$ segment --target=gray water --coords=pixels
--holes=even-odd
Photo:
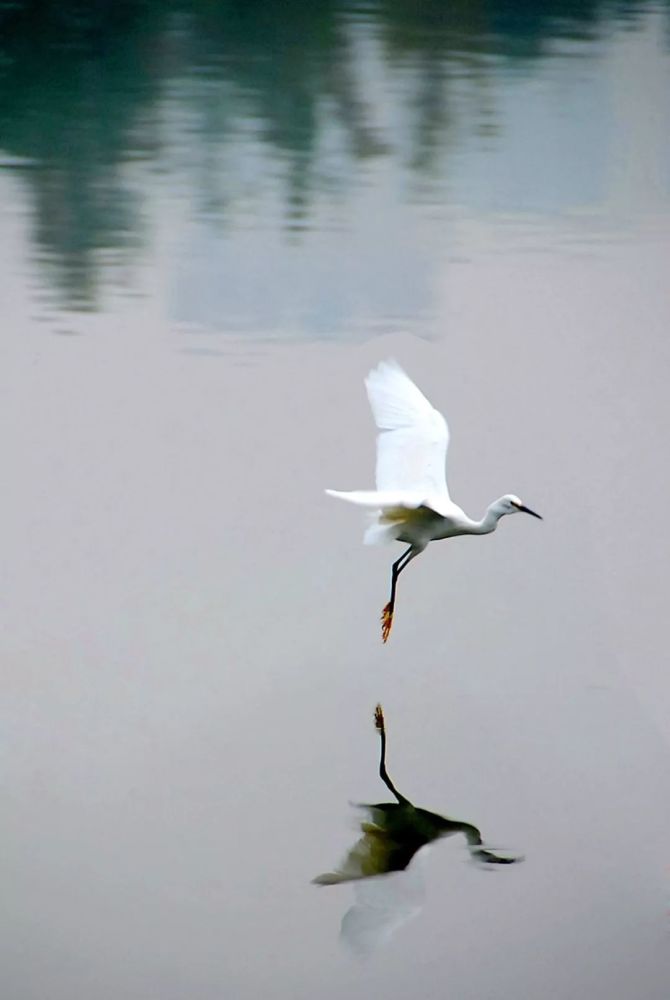
[[[123,3],[89,8],[0,6],[0,144],[3,516],[2,682],[3,810],[2,1000],[244,1000],[248,998],[592,998],[665,1000],[669,974],[667,565],[670,183],[670,21],[663,3],[336,3]],[[360,513],[323,495],[323,489],[373,486],[374,434],[361,381],[372,364],[395,355],[451,424],[449,479],[453,497],[475,517],[500,493],[514,492],[546,519],[508,518],[494,536],[434,544],[402,577],[393,636],[382,647],[378,621],[396,548],[363,548]],[[490,845],[524,855],[524,862],[489,873],[472,866],[459,837],[436,843],[422,863],[426,897],[413,920],[362,964],[337,941],[341,918],[355,897],[350,886],[315,888],[309,879],[334,867],[356,838],[350,802],[384,802],[371,712],[382,701],[389,730],[389,769],[402,791],[423,807],[478,824]]]

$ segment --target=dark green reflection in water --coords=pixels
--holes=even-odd
[[[486,81],[503,66],[514,68],[544,57],[555,40],[589,41],[611,30],[613,23],[636,24],[650,3],[552,0],[539,3],[472,0],[387,0],[356,4],[323,0],[166,2],[107,0],[75,3],[25,2],[0,3],[0,142],[5,168],[19,176],[32,210],[34,244],[66,306],[77,308],[95,307],[100,267],[117,258],[125,263],[137,253],[144,236],[142,199],[124,167],[137,161],[169,171],[161,116],[166,100],[177,100],[190,112],[181,136],[170,135],[171,144],[233,146],[248,128],[266,156],[258,185],[275,185],[279,174],[285,225],[295,231],[308,227],[316,196],[325,183],[354,186],[361,163],[374,157],[395,156],[417,177],[429,180],[438,169],[436,154],[448,144],[450,132],[449,80],[463,76],[484,94]],[[388,75],[400,81],[393,100],[401,101],[409,125],[402,143],[389,148],[373,124],[364,72],[366,38],[375,37]],[[234,186],[225,185],[225,198],[210,197],[200,171],[189,179],[201,212],[215,220],[237,196]],[[336,126],[344,138],[335,178],[325,181],[320,163],[323,135]],[[479,127],[496,131],[494,109],[487,124],[483,115]]]
[[[484,845],[480,831],[474,824],[445,817],[416,806],[397,790],[386,769],[386,735],[384,715],[381,706],[377,705],[375,712],[375,726],[380,738],[380,776],[397,801],[364,806],[366,817],[361,824],[362,836],[348,853],[338,869],[318,875],[313,881],[316,885],[327,886],[349,882],[376,881],[372,896],[365,888],[355,904],[344,916],[342,926],[343,939],[358,953],[366,954],[388,937],[396,928],[419,912],[422,895],[420,885],[408,893],[403,888],[404,882],[380,880],[380,876],[404,873],[420,849],[435,841],[458,834],[465,836],[473,861],[483,867],[515,864],[523,858],[497,853]]]
[[[319,885],[331,885],[405,870],[420,849],[433,841],[460,833],[464,836],[474,859],[484,864],[511,864],[521,860],[517,857],[497,854],[485,847],[479,829],[471,823],[447,818],[414,805],[396,789],[386,770],[386,734],[384,717],[381,705],[377,705],[375,712],[375,727],[380,737],[380,776],[397,801],[393,803],[384,802],[362,807],[369,812],[369,819],[362,823],[363,836],[351,850],[338,870],[317,876],[313,881]]]

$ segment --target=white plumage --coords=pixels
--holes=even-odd
[[[365,380],[368,397],[376,424],[380,431],[377,442],[376,485],[378,491],[405,491],[449,499],[445,470],[449,433],[446,420],[429,402],[396,362],[388,361],[373,369]]]
[[[541,517],[522,504],[518,497],[508,494],[489,505],[482,520],[473,520],[451,500],[447,484],[445,465],[450,436],[446,421],[394,360],[380,362],[368,375],[365,382],[371,408],[379,433],[377,439],[376,490],[358,491],[325,490],[330,495],[367,508],[372,516],[372,522],[365,531],[364,540],[368,545],[398,540],[408,543],[409,547],[393,565],[390,600],[382,614],[382,637],[386,642],[392,624],[397,578],[410,561],[424,549],[430,541],[465,534],[486,534],[494,531],[501,517],[507,514],[522,512]]]

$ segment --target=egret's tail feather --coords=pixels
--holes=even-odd
[[[365,545],[379,545],[389,543],[396,540],[398,528],[397,524],[384,524],[375,519],[375,522],[369,524],[365,531],[363,540]]]

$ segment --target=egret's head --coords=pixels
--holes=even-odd
[[[499,512],[501,516],[505,514],[512,514],[522,512],[542,520],[542,516],[538,514],[524,505],[518,497],[514,495],[505,495],[498,500],[495,504],[496,511]]]

